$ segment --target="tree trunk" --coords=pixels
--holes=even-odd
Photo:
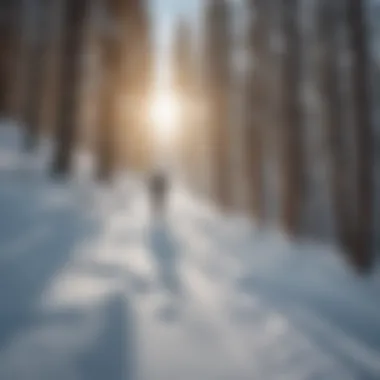
[[[151,37],[150,32],[150,24],[147,6],[147,1],[140,0],[138,1],[131,1],[126,10],[125,31],[126,36],[124,49],[125,53],[124,85],[123,90],[131,99],[130,110],[131,108],[130,119],[126,119],[126,129],[128,132],[128,148],[130,159],[128,163],[133,170],[140,172],[149,168],[152,164],[152,139],[148,127],[149,118],[148,113],[149,97],[152,84],[153,54]]]
[[[118,102],[121,94],[123,75],[123,66],[124,50],[123,45],[125,42],[124,34],[127,8],[126,4],[119,0],[107,0],[104,14],[106,30],[102,30],[101,43],[102,79],[100,99],[100,110],[97,141],[97,156],[98,160],[97,175],[99,180],[108,181],[116,164],[117,154],[117,130],[119,118],[118,108]]]
[[[353,246],[354,228],[353,218],[354,219],[352,198],[348,187],[350,176],[347,154],[347,146],[345,146],[345,134],[347,130],[343,125],[343,101],[340,90],[339,69],[339,54],[341,51],[338,41],[339,29],[339,13],[341,10],[337,4],[328,0],[324,0],[319,3],[318,16],[318,22],[320,53],[319,62],[321,86],[320,88],[323,105],[326,142],[329,158],[329,178],[332,203],[337,235],[340,243],[344,249],[350,252]]]
[[[116,104],[118,91],[120,85],[116,62],[119,59],[115,56],[120,54],[119,50],[120,46],[111,46],[114,44],[108,43],[103,52],[103,75],[101,87],[100,104],[99,126],[97,139],[98,159],[97,175],[99,180],[106,181],[110,180],[116,161],[116,127],[117,117],[116,119],[117,109]]]
[[[43,73],[44,79],[44,83],[42,91],[41,110],[39,127],[42,134],[51,134],[56,126],[57,122],[57,113],[59,98],[59,80],[60,48],[59,40],[60,36],[61,18],[62,0],[47,0],[49,9],[48,12],[47,28],[49,32],[46,41],[46,46],[44,49],[44,66],[45,72]]]
[[[229,119],[230,115],[229,110],[230,105],[229,98],[229,61],[228,16],[227,6],[225,1],[212,1],[208,15],[208,42],[206,54],[207,60],[209,91],[209,117],[212,140],[211,142],[215,159],[215,165],[214,165],[216,177],[215,184],[215,192],[216,198],[220,206],[226,211],[231,205],[231,188],[229,152]]]
[[[38,141],[38,136],[40,128],[43,102],[43,92],[45,75],[47,67],[46,62],[46,56],[48,44],[47,38],[50,31],[47,29],[48,19],[51,15],[47,13],[50,5],[43,4],[40,0],[36,0],[33,4],[33,9],[32,14],[33,20],[31,33],[32,35],[27,44],[27,58],[29,63],[27,69],[25,107],[25,114],[24,121],[26,129],[24,140],[24,150],[31,151],[35,149]]]
[[[193,114],[190,109],[189,105],[192,99],[193,73],[193,61],[190,30],[187,24],[180,23],[176,31],[176,38],[174,46],[172,67],[173,77],[173,81],[175,92],[179,98],[179,102],[181,107],[180,121],[180,133],[178,143],[178,158],[186,181],[190,186],[194,179],[194,156],[195,152],[194,141],[194,125]]]
[[[61,93],[59,98],[58,117],[56,136],[56,145],[52,169],[54,174],[59,175],[67,175],[71,168],[71,160],[75,142],[75,134],[77,127],[77,103],[80,84],[80,78],[82,43],[82,37],[86,15],[88,0],[65,0],[63,12],[62,51],[60,70]]]
[[[364,271],[368,270],[372,267],[374,259],[373,249],[372,245],[373,239],[374,217],[373,213],[374,183],[374,164],[373,131],[371,120],[370,91],[369,80],[369,60],[368,37],[366,22],[365,7],[366,1],[362,0],[348,0],[347,17],[349,33],[350,46],[352,50],[352,73],[354,106],[355,128],[356,132],[355,135],[357,150],[357,198],[356,239],[353,249],[354,255],[352,259],[357,268]]]
[[[266,60],[268,56],[269,35],[268,24],[268,2],[264,0],[251,0],[250,5],[251,21],[249,37],[249,44],[251,63],[251,68],[248,75],[246,100],[247,124],[245,129],[246,133],[246,156],[248,161],[247,165],[250,194],[250,210],[259,225],[263,223],[265,218],[264,167],[264,134],[266,126],[266,113],[268,105],[269,85],[266,80]]]
[[[293,236],[297,234],[299,227],[299,222],[304,193],[303,167],[302,136],[302,128],[300,98],[301,72],[301,62],[299,20],[299,0],[282,0],[284,50],[283,55],[283,97],[282,101],[283,105],[282,141],[283,146],[282,153],[282,160],[283,164],[282,171],[283,176],[282,185],[282,225],[285,231],[289,236]]]
[[[19,31],[19,23],[21,16],[21,0],[2,0],[0,3],[0,83],[0,116],[12,116],[12,106],[11,102],[14,89],[15,71],[17,64],[16,60],[17,56]]]

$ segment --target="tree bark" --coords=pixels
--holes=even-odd
[[[216,180],[215,181],[215,194],[218,202],[222,209],[227,210],[231,205],[231,191],[229,137],[229,120],[230,114],[229,110],[230,106],[229,97],[229,81],[230,77],[229,68],[229,48],[230,50],[228,35],[228,14],[226,2],[213,0],[208,11],[207,24],[207,37],[208,41],[206,54],[207,66],[207,78],[209,86],[209,117],[212,140],[211,142],[214,156]]]
[[[247,125],[245,129],[246,135],[246,155],[248,162],[247,164],[250,195],[250,209],[259,226],[263,224],[265,216],[264,165],[264,135],[266,127],[266,119],[268,107],[269,84],[266,80],[267,61],[269,46],[269,30],[268,26],[269,18],[269,6],[268,1],[258,0],[251,0],[250,5],[251,23],[249,37],[249,49],[251,62],[251,66],[248,74],[246,98]]]
[[[282,0],[284,50],[283,53],[283,95],[282,102],[283,106],[282,139],[282,160],[283,164],[282,171],[283,176],[282,185],[282,225],[285,232],[290,236],[295,236],[299,228],[300,217],[304,194],[303,163],[304,156],[302,150],[302,127],[300,97],[301,71],[301,63],[299,13],[299,0]]]
[[[373,265],[374,260],[373,247],[373,239],[374,217],[373,213],[374,183],[374,163],[373,130],[371,119],[370,90],[369,79],[369,59],[368,36],[365,13],[366,1],[362,0],[348,0],[347,9],[347,21],[348,25],[350,46],[352,50],[352,72],[355,127],[356,132],[355,134],[357,150],[357,208],[356,240],[353,249],[353,261],[359,270],[368,271]]]
[[[98,178],[108,180],[119,159],[127,160],[129,167],[138,171],[147,167],[150,160],[149,153],[151,149],[149,138],[147,111],[147,99],[151,84],[151,50],[149,30],[149,24],[144,1],[107,0],[107,14],[109,30],[102,38],[103,81],[101,98],[103,98],[98,135]]]
[[[52,17],[49,11],[50,4],[46,4],[39,0],[36,0],[33,4],[34,8],[32,14],[33,20],[31,33],[32,35],[27,44],[27,58],[29,63],[27,68],[25,106],[25,115],[24,119],[25,125],[24,147],[26,151],[33,151],[37,146],[39,130],[40,132],[43,101],[43,92],[45,79],[45,75],[47,67],[46,55],[48,48],[48,38],[49,34],[48,25],[48,17]]]
[[[339,29],[339,14],[341,10],[340,5],[327,0],[322,0],[318,6],[318,24],[320,52],[319,61],[320,74],[322,105],[324,113],[325,134],[328,154],[330,190],[338,240],[344,249],[351,253],[353,246],[353,238],[355,234],[353,206],[353,201],[348,187],[349,183],[350,169],[348,165],[347,150],[344,136],[347,131],[343,124],[343,101],[340,90],[339,59],[339,54],[341,51],[338,41]]]
[[[194,177],[194,155],[196,151],[194,144],[194,120],[189,105],[192,100],[192,87],[194,84],[192,54],[190,32],[188,25],[182,22],[178,25],[173,55],[173,80],[175,92],[180,100],[181,113],[179,122],[180,124],[180,133],[178,143],[179,158],[184,177],[190,186]]]
[[[88,0],[65,0],[64,7],[62,39],[60,73],[60,94],[58,112],[58,118],[56,134],[56,145],[54,154],[52,170],[54,175],[64,175],[68,174],[71,168],[71,164],[72,154],[74,149],[78,118],[77,117],[78,96],[81,80],[80,76],[81,68],[82,37],[88,4]]]
[[[103,18],[105,29],[101,31],[101,51],[102,73],[100,101],[100,110],[97,141],[97,157],[98,161],[97,172],[97,176],[99,180],[106,181],[110,180],[117,158],[117,130],[119,117],[118,110],[118,103],[122,88],[124,51],[123,46],[124,41],[123,32],[125,27],[127,7],[126,3],[119,0],[106,0],[103,14]]]
[[[20,0],[2,0],[0,3],[0,65],[0,116],[5,116],[10,117],[15,116],[12,112],[12,104],[11,104],[13,92],[15,89],[14,83],[15,79],[15,69],[17,66],[17,55],[19,35],[19,29],[22,9]]]
[[[130,1],[127,11],[126,28],[125,60],[124,85],[124,92],[130,96],[132,113],[127,121],[126,125],[128,132],[128,149],[130,152],[130,159],[129,163],[132,168],[139,172],[146,170],[152,166],[153,150],[153,140],[149,130],[149,97],[152,89],[153,77],[153,54],[147,1],[141,0],[137,1]]]

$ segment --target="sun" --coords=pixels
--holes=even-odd
[[[174,138],[178,130],[180,119],[180,105],[178,100],[174,93],[168,90],[167,91],[157,92],[154,96],[151,103],[150,114],[150,118],[155,131],[159,138],[166,141]]]

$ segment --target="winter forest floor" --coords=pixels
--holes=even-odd
[[[149,217],[144,186],[137,180],[121,176],[112,187],[106,189],[94,184],[79,164],[77,174],[67,182],[52,182],[45,169],[49,147],[44,142],[39,153],[31,158],[19,153],[18,144],[19,135],[15,127],[3,126],[0,130],[0,380],[33,380],[226,380],[279,379],[304,380],[341,379],[376,380],[380,378],[380,277],[358,278],[345,265],[333,247],[309,243],[292,244],[273,233],[254,230],[244,219],[219,217],[215,211],[177,189],[174,193],[167,222],[153,222]]]

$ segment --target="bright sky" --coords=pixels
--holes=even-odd
[[[192,31],[196,34],[201,29],[199,24],[201,21],[200,14],[202,13],[202,9],[207,1],[205,0],[148,0],[149,3],[154,16],[155,24],[155,29],[154,33],[155,39],[155,45],[157,48],[159,67],[159,79],[165,81],[168,66],[166,60],[169,56],[172,39],[176,24],[179,19],[186,19],[193,26]],[[244,0],[227,0],[227,3],[238,5],[244,4]]]
[[[159,59],[159,67],[160,77],[164,79],[166,76],[167,60],[170,50],[172,38],[175,26],[179,19],[185,19],[194,25],[197,21],[200,8],[202,6],[203,0],[149,0],[154,17],[155,23],[155,29],[154,33],[156,46]]]
[[[160,40],[161,44],[167,42],[168,35],[171,28],[178,18],[185,18],[191,21],[197,19],[197,14],[203,1],[201,0],[150,0],[151,5],[157,24],[157,28],[158,33],[157,35]]]

